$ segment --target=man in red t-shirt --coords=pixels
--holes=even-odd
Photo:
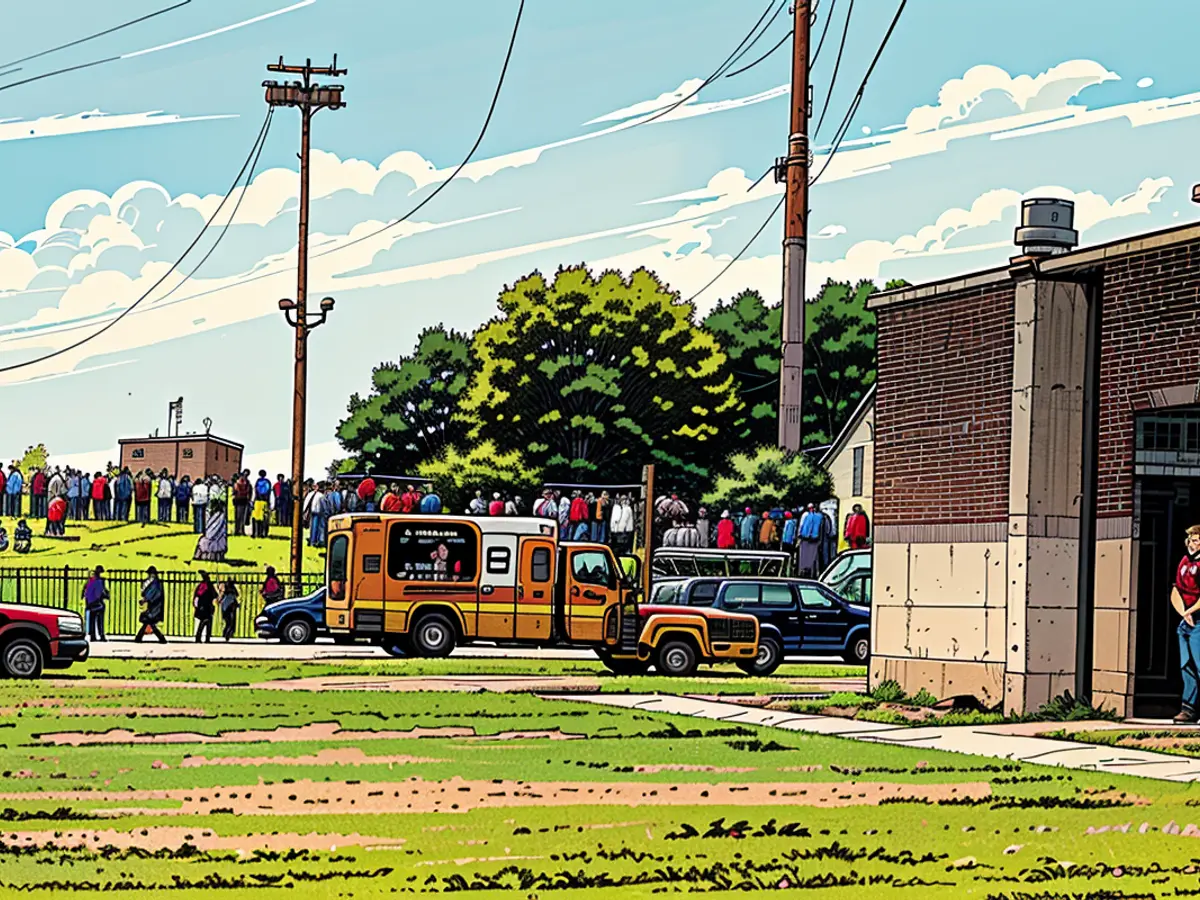
[[[380,510],[385,513],[392,513],[409,512],[412,510],[404,510],[400,493],[397,485],[392,485],[381,501]]]
[[[1183,692],[1181,710],[1174,721],[1178,723],[1192,723],[1197,721],[1197,710],[1200,699],[1200,629],[1196,625],[1195,618],[1200,612],[1200,525],[1192,525],[1186,532],[1186,553],[1177,567],[1174,584],[1171,593],[1171,604],[1182,619],[1178,627]]]

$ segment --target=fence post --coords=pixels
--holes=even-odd
[[[63,569],[62,594],[62,608],[65,609],[69,608],[69,565],[64,565]]]

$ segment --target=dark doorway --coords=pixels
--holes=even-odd
[[[1177,563],[1185,553],[1184,534],[1189,525],[1200,524],[1200,479],[1143,477],[1139,479],[1140,499],[1135,678],[1133,716],[1151,718],[1171,717],[1179,711],[1182,684],[1179,669],[1179,652],[1176,631],[1180,619],[1169,601]]]

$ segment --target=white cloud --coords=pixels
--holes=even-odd
[[[0,142],[18,141],[78,134],[235,118],[235,115],[182,116],[155,111],[123,114],[109,114],[96,109],[71,115],[52,115],[31,119],[12,119],[0,120]]]
[[[949,80],[940,88],[937,104],[913,108],[903,125],[886,128],[869,137],[845,142],[826,168],[819,147],[815,167],[824,171],[818,185],[885,171],[895,162],[944,152],[952,141],[978,137],[1004,140],[1082,127],[1123,118],[1134,128],[1200,115],[1200,93],[1091,108],[1078,102],[1070,103],[1085,88],[1116,79],[1117,75],[1095,61],[1078,59],[1064,62],[1036,76],[1022,75],[1014,76],[995,66],[974,66],[961,78]]]
[[[847,233],[846,227],[838,224],[831,224],[824,226],[816,235],[811,235],[811,239],[831,239]]]
[[[585,122],[585,126],[622,120],[654,114],[674,104],[683,104],[685,98],[691,98],[704,83],[703,79],[695,78],[684,81],[676,90],[660,94],[657,98],[638,102],[631,105],[597,117]]]
[[[1136,86],[1141,89],[1150,88],[1154,83],[1154,79],[1150,77],[1143,77],[1137,81]]]

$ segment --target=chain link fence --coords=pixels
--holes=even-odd
[[[92,569],[65,566],[61,567],[0,567],[0,600],[53,607],[84,614],[83,592]],[[110,595],[106,603],[105,632],[111,635],[135,635],[140,628],[141,591],[146,575],[144,570],[106,570],[103,576]],[[193,637],[195,630],[192,599],[200,578],[195,571],[159,571],[165,596],[164,621],[159,627],[167,637]],[[255,637],[254,620],[265,605],[260,591],[266,578],[265,571],[226,571],[207,570],[219,596],[226,582],[232,580],[239,594],[240,606],[238,610],[235,637]],[[288,597],[302,596],[317,590],[324,582],[323,573],[307,573],[299,576],[277,575]],[[213,620],[213,633],[220,635],[223,623],[219,608]]]

